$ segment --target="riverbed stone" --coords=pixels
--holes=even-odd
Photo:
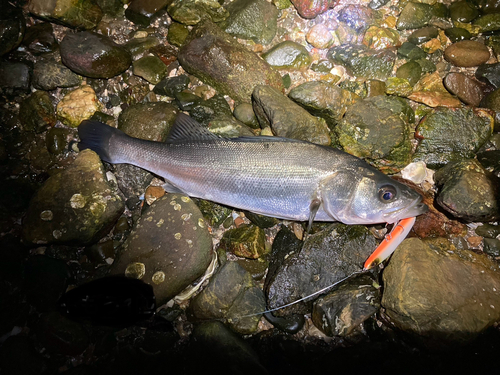
[[[228,34],[223,31],[211,22],[205,21],[192,30],[190,39],[181,49],[178,56],[179,61],[185,70],[212,86],[222,94],[227,95],[238,102],[250,102],[253,89],[260,84],[268,84],[280,91],[284,90],[281,75],[254,53],[249,51]]]
[[[264,295],[261,289],[257,287],[250,274],[236,262],[227,261],[212,278],[206,288],[192,300],[189,308],[189,312],[196,320],[219,319],[228,322],[230,328],[236,332],[243,334],[250,334],[256,331],[261,315],[257,313],[265,311],[265,304]],[[253,316],[243,317],[250,314],[256,314]]]
[[[384,285],[382,304],[393,324],[404,332],[411,334],[431,348],[449,349],[451,345],[463,344],[471,341],[480,333],[500,319],[499,305],[500,275],[497,264],[486,257],[468,250],[458,249],[445,239],[423,240],[412,238],[404,240],[393,255],[389,264],[383,273]]]
[[[481,81],[485,81],[493,85],[496,89],[500,89],[500,61],[499,63],[487,64],[480,65],[476,70],[475,77],[481,80]]]
[[[228,251],[233,253],[237,256],[252,259],[260,258],[266,252],[265,241],[265,235],[264,230],[255,225],[242,225],[239,227],[226,231],[223,236],[220,243],[220,247]]]
[[[455,217],[471,222],[486,222],[495,220],[500,218],[500,207],[497,201],[499,192],[500,180],[485,170],[483,166],[476,160],[472,159],[465,159],[465,160],[448,163],[444,168],[438,170],[435,175],[436,185],[439,189],[436,201],[440,207]]]
[[[124,203],[115,190],[107,181],[102,164],[97,154],[89,150],[83,150],[77,157],[74,162],[61,172],[50,177],[35,194],[31,200],[23,224],[23,240],[29,244],[64,244],[83,245],[95,242],[108,232],[124,210]]]
[[[166,9],[170,17],[176,21],[185,25],[195,25],[204,20],[207,19],[217,23],[226,19],[229,15],[229,11],[216,0],[172,0]]]
[[[284,257],[282,263],[276,266],[276,271],[272,272],[271,280],[266,280],[268,307],[273,308],[285,305],[307,296],[340,280],[359,270],[366,259],[377,245],[377,241],[366,227],[357,225],[349,226],[340,223],[331,225],[322,231],[309,236],[299,251],[291,251],[293,248],[288,248],[289,255]],[[302,302],[274,312],[277,317],[294,313],[305,313],[310,312],[310,302]]]
[[[313,114],[320,117],[324,118],[329,127],[333,130],[334,126],[341,120],[350,105],[361,98],[352,92],[341,88],[333,84],[320,81],[310,81],[297,86],[290,91],[289,97]]]
[[[18,47],[22,40],[25,33],[26,25],[26,21],[20,8],[15,7],[8,2],[4,2],[2,5],[2,13],[0,16],[0,56],[4,55]]]
[[[125,12],[125,16],[131,21],[137,24],[144,26],[148,26],[152,21],[160,12],[163,9],[172,1],[170,0],[132,0],[129,4]]]
[[[276,89],[270,86],[259,85],[255,87],[252,97],[254,111],[262,128],[269,126],[277,136],[304,140],[323,145],[328,145],[332,142],[329,134],[329,130],[324,119],[320,119],[313,116],[303,108],[282,94]]]
[[[167,302],[197,279],[204,274],[212,259],[212,241],[207,224],[197,206],[189,197],[178,194],[166,194],[151,205],[141,216],[120,251],[111,270],[111,274],[119,274],[140,279],[153,286],[154,292],[158,306]]]
[[[484,33],[500,30],[500,13],[491,13],[489,14],[485,14],[481,16],[481,17],[474,20],[473,25],[478,26],[483,34]]]
[[[499,88],[486,96],[482,104],[483,107],[488,108],[494,111],[495,113],[495,126],[494,130],[497,132],[500,131],[500,88]]]
[[[28,7],[29,12],[37,17],[69,27],[81,29],[92,29],[97,26],[102,17],[102,10],[93,0],[54,0],[50,1],[40,0],[30,0]]]
[[[32,84],[36,89],[48,91],[53,90],[59,87],[64,88],[78,86],[81,82],[81,78],[61,63],[51,60],[40,60],[35,63],[33,71],[33,77]]]
[[[98,99],[94,90],[90,86],[84,85],[66,94],[66,95],[61,99],[56,108],[58,118],[65,124],[72,127],[76,127],[84,120],[88,119],[97,111],[101,108],[101,104]]]
[[[167,67],[158,56],[150,55],[149,56],[145,56],[133,62],[133,73],[138,76],[153,84],[157,84],[164,78],[167,73]]]
[[[448,73],[443,81],[445,86],[451,93],[455,95],[466,104],[477,107],[481,102],[485,94],[485,85],[473,79],[462,73]]]
[[[25,99],[21,104],[19,114],[19,118],[24,127],[25,130],[40,133],[55,125],[57,120],[55,113],[54,106],[48,93],[44,91],[36,91]]]
[[[69,68],[75,72],[81,75],[93,78],[111,78],[125,71],[131,64],[131,57],[128,51],[123,47],[117,44],[107,37],[103,35],[88,31],[66,34],[60,45],[61,58],[63,63]]]
[[[262,55],[263,59],[272,66],[279,69],[305,69],[311,64],[311,57],[306,48],[297,42],[289,41],[284,41],[274,46],[268,51]]]
[[[311,2],[310,0],[290,0],[297,10],[300,15],[305,18],[314,18],[332,8],[338,3],[338,0],[320,0]]]
[[[446,48],[444,55],[445,59],[454,65],[460,67],[472,67],[481,65],[490,59],[490,53],[487,47],[481,42],[469,40],[464,40],[452,44]]]
[[[488,139],[492,133],[494,125],[494,120],[490,113],[484,111],[467,108],[437,108],[422,119],[417,127],[415,135],[419,142],[414,156],[413,161],[423,161],[431,168],[441,167],[451,161],[459,160],[463,158],[471,158]]]
[[[375,96],[358,101],[349,107],[344,117],[339,123],[335,129],[340,144],[345,151],[358,157],[365,158],[368,162],[385,171],[396,172],[405,167],[410,161],[412,148],[410,139],[411,131],[411,125],[414,121],[414,113],[406,100],[401,98],[386,96]]]
[[[370,49],[364,45],[342,45],[331,48],[326,55],[333,63],[342,65],[353,75],[360,78],[371,79],[376,79],[384,81],[391,75],[394,64],[397,55],[390,49],[378,50]]]
[[[431,5],[423,3],[417,2],[408,2],[402,10],[397,22],[396,26],[398,30],[417,29],[426,26],[431,19],[433,14],[433,9]]]
[[[226,32],[239,38],[249,40],[265,45],[269,44],[273,39],[276,34],[277,26],[278,11],[275,5],[264,0],[236,0],[228,5],[227,9],[230,15],[227,19],[220,24],[221,28]]]
[[[472,3],[467,1],[462,0],[453,3],[449,5],[450,18],[454,21],[465,23],[471,22],[473,20],[480,14],[476,6]]]

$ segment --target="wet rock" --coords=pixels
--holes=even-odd
[[[93,89],[90,86],[84,85],[70,92],[63,97],[57,105],[56,109],[58,118],[66,125],[73,127],[77,127],[82,121],[90,118],[94,113],[100,109],[101,105]]]
[[[477,159],[483,166],[487,171],[493,173],[495,176],[500,177],[500,150],[491,150],[483,152],[477,154]]]
[[[471,22],[473,20],[479,15],[479,11],[473,3],[466,1],[458,1],[450,4],[449,9],[451,19],[458,22],[465,23]]]
[[[358,33],[364,30],[368,27],[371,22],[373,18],[373,12],[370,8],[363,6],[355,4],[349,4],[340,10],[338,17],[339,21],[343,22]]]
[[[491,83],[495,88],[500,89],[500,63],[495,63],[493,64],[488,64],[480,65],[477,69],[475,73],[476,78]]]
[[[228,208],[209,201],[198,199],[200,200],[196,200],[196,203],[202,213],[203,217],[207,220],[212,227],[217,227],[221,225],[231,214],[232,210]]]
[[[55,125],[57,120],[56,117],[53,103],[47,92],[43,91],[36,91],[27,98],[21,103],[19,114],[19,119],[23,125],[25,130],[40,133]]]
[[[68,149],[68,136],[70,136],[70,130],[63,128],[51,128],[46,134],[46,141],[47,149],[51,154],[55,155],[59,155]]]
[[[371,49],[384,49],[401,45],[400,40],[399,41],[400,36],[397,30],[388,28],[384,28],[376,26],[370,26],[364,34],[363,41],[362,43]]]
[[[464,343],[474,339],[477,335],[500,318],[498,310],[499,301],[500,277],[497,265],[486,257],[467,250],[460,250],[444,239],[425,241],[415,238],[405,239],[393,255],[389,264],[383,273],[384,289],[382,305],[395,326],[407,333],[411,333],[431,347],[445,349],[450,345]]]
[[[212,260],[212,241],[206,224],[199,210],[190,198],[175,194],[167,194],[152,204],[139,220],[129,236],[111,269],[111,274],[118,274],[139,279],[153,286],[154,293],[159,306],[165,303],[183,290],[203,274]]]
[[[485,63],[490,57],[490,53],[487,47],[482,43],[476,41],[464,40],[454,43],[446,48],[444,55],[445,59],[454,65],[460,67],[471,67],[478,66]]]
[[[50,177],[35,194],[30,203],[23,225],[23,238],[26,243],[33,244],[60,243],[82,245],[96,241],[109,230],[124,210],[124,203],[107,182],[103,168],[98,156],[93,151],[84,150],[77,157],[73,163],[61,172]]]
[[[438,38],[438,30],[436,27],[432,26],[427,26],[429,27],[423,27],[413,32],[408,38],[408,42],[417,45],[427,42],[434,38]]]
[[[157,84],[164,78],[167,73],[167,66],[163,63],[161,59],[156,56],[145,56],[133,62],[133,73],[138,76],[153,84]]]
[[[259,57],[248,50],[214,24],[209,22],[204,22],[191,31],[191,38],[181,49],[178,56],[179,61],[184,69],[215,88],[222,94],[229,95],[235,100],[241,102],[250,102],[250,97],[255,86],[261,84],[268,84],[281,91],[283,87],[281,76]]]
[[[229,12],[216,0],[174,0],[168,5],[167,10],[168,14],[176,21],[186,25],[195,25],[205,19],[211,20],[213,22],[220,22],[224,20],[229,16]]]
[[[396,56],[394,52],[389,49],[379,51],[370,49],[363,45],[341,45],[343,46],[334,47],[329,50],[327,55],[330,60],[347,68],[352,75],[360,78],[385,80],[391,75]]]
[[[488,223],[483,223],[483,224],[477,227],[475,231],[476,234],[483,237],[492,238],[496,238],[499,234],[500,236],[500,228],[498,225],[486,224]]]
[[[313,311],[311,317],[315,326],[328,336],[340,336],[345,337],[350,335],[359,328],[362,323],[376,313],[380,307],[380,291],[375,282],[370,276],[362,276],[351,279],[342,284],[334,291],[316,300],[313,306]]]
[[[168,77],[157,83],[153,90],[157,94],[171,97],[175,97],[175,94],[179,93],[184,90],[188,87],[190,81],[188,75],[180,75],[173,77]]]
[[[358,101],[348,108],[344,117],[339,123],[335,130],[339,141],[345,151],[351,154],[365,159],[380,169],[393,172],[398,171],[409,163],[412,146],[410,141],[411,129],[410,125],[414,120],[414,112],[405,100],[396,97],[377,96]]]
[[[317,1],[305,0],[290,0],[297,10],[300,15],[305,18],[314,18],[319,15],[323,13],[329,9],[334,7],[338,2],[338,0],[321,0]]]
[[[274,46],[268,51],[261,56],[270,65],[277,68],[298,69],[303,69],[308,67],[311,62],[311,58],[306,48],[297,42],[289,41],[284,41]]]
[[[247,211],[245,211],[245,217],[247,218],[254,224],[260,228],[264,229],[265,228],[270,228],[279,223],[279,219],[267,216],[261,215]]]
[[[417,29],[426,26],[431,19],[433,14],[433,9],[431,5],[423,3],[408,2],[402,10],[397,22],[396,26],[398,30]]]
[[[500,88],[488,94],[485,98],[481,106],[493,110],[495,113],[495,131],[500,131]]]
[[[22,43],[26,46],[29,51],[36,55],[53,52],[57,47],[57,43],[54,36],[52,24],[44,22],[33,25],[27,29]]]
[[[25,276],[24,285],[28,302],[40,312],[53,311],[57,309],[57,302],[64,293],[68,285],[68,281],[70,274],[69,270],[64,261],[52,258],[42,255],[38,255],[27,260],[24,266],[24,272]]]
[[[0,56],[4,55],[18,47],[22,40],[25,32],[26,23],[21,9],[15,7],[8,2],[2,2],[2,13],[0,16]]]
[[[334,40],[333,35],[329,28],[325,24],[317,24],[312,27],[308,32],[306,36],[307,42],[316,48],[323,49],[328,48],[332,45]]]
[[[479,27],[481,32],[484,33],[500,30],[500,13],[492,13],[490,14],[486,14],[475,20],[474,19],[473,25],[477,26]]]
[[[268,313],[264,314],[265,318],[276,328],[286,333],[290,334],[294,334],[300,331],[303,327],[305,323],[305,319],[304,315],[300,314],[295,314],[283,317],[275,317],[272,313],[268,312]]]
[[[130,164],[119,164],[114,166],[114,174],[117,180],[119,190],[122,192],[127,200],[127,205],[131,210],[138,209],[135,204],[131,207],[128,205],[137,199],[137,197],[142,195],[151,182],[154,176],[150,172]]]
[[[262,256],[266,252],[265,245],[265,234],[263,230],[257,226],[253,225],[242,225],[240,227],[226,231],[221,239],[220,246],[227,251],[231,252],[240,257],[243,257],[251,259],[256,259]]]
[[[161,43],[157,37],[149,35],[145,37],[139,37],[135,36],[127,42],[125,44],[127,51],[132,55],[133,59],[140,59],[147,51],[151,51],[155,47],[156,47]],[[147,54],[143,57],[150,57],[155,55],[149,55]]]
[[[385,94],[392,95],[403,97],[407,97],[412,94],[413,88],[409,81],[405,78],[389,77],[386,82]]]
[[[359,96],[347,90],[342,89],[335,85],[329,83],[318,81],[311,81],[302,84],[292,89],[289,94],[290,98],[302,106],[314,115],[324,118],[331,130],[341,120],[350,105],[360,99]]]
[[[500,256],[500,240],[491,238],[485,238],[483,241],[484,244],[483,251],[487,254],[495,258]]]
[[[462,73],[448,73],[443,82],[445,86],[451,93],[455,95],[466,104],[477,107],[480,103],[484,96],[484,91],[485,85],[484,85]]]
[[[65,317],[57,312],[49,312],[42,315],[35,328],[37,335],[38,342],[50,353],[55,354],[60,354],[70,356],[76,356],[82,353],[90,345],[90,340],[87,332],[83,326]]]
[[[418,47],[412,43],[408,42],[404,42],[398,50],[398,55],[406,58],[412,60],[417,60],[422,59],[426,57],[426,53],[419,47]]]
[[[189,30],[187,26],[181,24],[173,21],[169,28],[167,36],[167,41],[171,44],[178,47],[182,47],[184,44],[189,35]]]
[[[461,103],[460,100],[450,94],[445,88],[441,77],[438,72],[432,72],[434,73],[424,75],[414,88],[414,92],[409,95],[408,98],[417,102],[423,103],[431,107],[461,107]]]
[[[189,312],[196,320],[219,319],[227,320],[231,329],[239,333],[248,334],[255,332],[260,318],[259,313],[265,311],[265,302],[262,290],[256,286],[250,274],[235,262],[226,262],[212,278],[205,289],[190,302]],[[256,315],[245,317],[245,315],[255,314]]]
[[[254,129],[259,129],[259,124],[254,112],[251,104],[247,103],[243,103],[235,107],[233,114],[235,118],[243,123],[248,126]]]
[[[227,19],[220,24],[221,28],[226,32],[239,38],[247,40],[252,40],[256,43],[266,45],[270,43],[276,34],[277,26],[278,10],[273,4],[263,0],[237,0],[227,5],[227,10],[230,15]]]
[[[131,65],[131,57],[128,51],[123,47],[115,43],[110,39],[103,35],[87,31],[66,34],[60,45],[60,50],[62,62],[69,68],[80,75],[93,78],[110,78],[119,74],[126,70]]]
[[[130,136],[137,138],[161,142],[165,141],[178,113],[174,106],[165,102],[154,102],[152,103],[142,103],[133,105],[129,107],[121,113],[118,119],[118,128],[125,132]]]
[[[486,171],[477,160],[472,159],[448,163],[445,167],[437,171],[435,175],[436,184],[440,189],[436,199],[437,203],[445,210],[454,216],[471,222],[484,221],[491,221],[500,218],[500,212],[497,200],[497,196],[499,192],[500,180]]]
[[[33,86],[38,89],[48,91],[53,90],[59,87],[63,88],[76,86],[81,83],[80,77],[60,63],[48,60],[41,60],[35,63],[33,71]]]
[[[464,40],[469,40],[471,37],[471,33],[467,30],[463,28],[455,27],[451,28],[449,28],[445,30],[445,35],[449,38],[452,43],[458,42]]]
[[[102,18],[102,10],[93,0],[56,0],[52,1],[36,0],[30,0],[28,7],[29,12],[37,17],[72,28],[83,29],[94,29]]]
[[[305,297],[342,279],[359,270],[362,264],[377,245],[377,242],[365,226],[349,226],[342,224],[333,224],[323,231],[309,236],[299,251],[292,251],[271,275],[269,283],[266,279],[268,307],[273,308],[279,307]],[[292,313],[308,313],[307,303],[303,302],[274,312],[276,316],[286,315]]]
[[[419,141],[414,157],[414,161],[423,161],[431,168],[441,167],[451,161],[458,160],[465,158],[472,158],[479,149],[487,140],[491,136],[493,128],[493,118],[488,114],[481,111],[476,111],[465,108],[459,108],[455,109],[449,108],[437,108],[422,119],[417,127],[415,136]]]
[[[421,65],[414,61],[409,61],[402,65],[397,69],[396,73],[396,77],[399,78],[405,79],[409,82],[412,87],[417,83],[420,78],[422,74],[422,70]]]
[[[209,128],[211,132],[218,135],[222,137],[226,137],[230,138],[239,137],[253,136],[255,135],[249,127],[235,119],[232,115],[222,114],[217,115],[209,121]]]
[[[30,68],[26,63],[18,62],[0,61],[0,93],[4,93],[10,95],[20,93],[28,93],[29,91],[31,77],[30,74]]]
[[[195,326],[193,333],[193,350],[197,360],[190,363],[191,373],[203,372],[208,367],[215,370],[219,373],[228,373],[236,370],[243,375],[248,374],[258,374],[267,375],[268,371],[261,364],[258,356],[249,343],[231,331],[223,323],[216,321],[205,322]]]
[[[127,8],[125,12],[125,16],[131,21],[135,23],[143,26],[147,26],[151,23],[155,16],[171,2],[171,0],[132,0]]]
[[[304,109],[283,95],[276,89],[270,86],[261,86],[256,86],[252,96],[254,111],[262,127],[269,126],[277,136],[305,140],[315,143],[325,145],[329,145],[331,141],[328,128],[325,121],[317,118],[311,115]]]

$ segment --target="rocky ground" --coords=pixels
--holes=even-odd
[[[385,373],[494,373],[500,341],[499,200],[500,154],[500,2],[493,0],[450,1],[444,0],[386,1],[237,0],[233,1],[155,0],[57,0],[58,7],[43,0],[2,1],[0,20],[0,171],[0,276],[0,368],[3,374],[50,374],[143,373],[147,371],[290,374],[324,370]],[[226,137],[272,135],[298,139],[345,150],[420,192],[429,208],[387,263],[365,273],[361,266],[389,229],[384,226],[350,226],[339,223],[314,223],[310,236],[305,236],[305,224],[279,220],[164,191],[160,178],[135,166],[104,164],[92,150],[78,151],[77,126],[85,119],[99,120],[141,139],[165,141],[178,113],[186,112],[214,133]],[[263,311],[293,302],[335,283],[339,284],[316,297],[264,315]]]

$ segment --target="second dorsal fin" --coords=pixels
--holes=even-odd
[[[220,140],[220,137],[212,133],[206,128],[190,117],[182,113],[179,113],[166,140],[167,143],[175,143],[184,141],[201,140]]]

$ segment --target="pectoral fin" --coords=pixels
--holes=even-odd
[[[175,186],[170,183],[166,181],[165,182],[162,186],[164,190],[168,193],[176,193],[185,194],[184,192]]]
[[[311,201],[310,208],[310,213],[308,221],[307,231],[305,232],[308,234],[310,232],[312,224],[317,213],[321,205],[321,201],[319,198],[315,198]]]

